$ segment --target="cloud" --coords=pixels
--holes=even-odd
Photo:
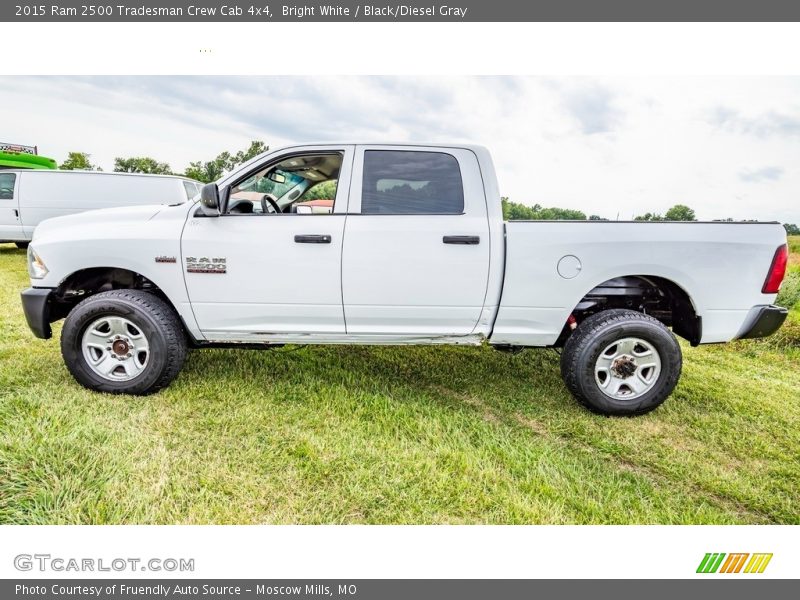
[[[400,121],[405,132],[425,139],[449,133],[446,122],[432,107],[445,107],[453,104],[454,87],[433,79],[329,76],[305,77],[184,77],[118,78],[114,87],[136,96],[144,94],[169,107],[174,117],[193,125],[212,122],[216,115],[224,114],[235,120],[239,128],[291,140],[319,140],[342,139],[342,130],[350,132],[348,139],[383,139]],[[105,78],[96,78],[91,82],[102,88]]]
[[[800,135],[800,116],[795,116],[781,112],[771,111],[748,117],[741,114],[738,111],[725,106],[718,106],[710,112],[708,121],[717,128],[730,132],[751,135],[760,138],[765,138],[775,136],[782,136],[791,137]]]
[[[783,168],[776,166],[770,166],[752,170],[750,169],[745,169],[739,172],[739,178],[743,181],[749,183],[753,183],[769,181],[777,181],[783,176],[784,172]]]
[[[622,112],[614,106],[615,96],[609,88],[596,84],[591,84],[568,90],[562,92],[562,101],[565,109],[578,123],[582,132],[588,135],[612,132],[621,121]]]
[[[63,161],[68,151],[89,152],[93,162],[110,171],[117,156],[151,156],[181,172],[191,161],[209,160],[221,152],[245,149],[251,140],[262,140],[272,147],[314,141],[369,142],[393,141],[474,142],[490,147],[502,194],[517,202],[572,208],[610,218],[629,218],[649,211],[663,213],[676,202],[690,205],[701,220],[727,217],[800,222],[800,170],[775,171],[791,157],[800,155],[800,77],[650,78],[394,76],[249,76],[233,77],[150,76],[48,77],[0,77],[0,103],[13,117],[3,121],[3,140],[39,146],[41,153]]]

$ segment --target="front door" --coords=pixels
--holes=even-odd
[[[19,241],[23,240],[22,233],[21,221],[19,213],[18,192],[18,181],[19,177],[16,173],[0,171],[0,241]]]
[[[209,218],[190,213],[182,238],[182,257],[188,294],[201,332],[210,341],[265,341],[293,339],[297,336],[332,337],[345,333],[341,292],[341,257],[353,148],[349,147],[317,147],[272,156],[220,190],[228,205],[221,216]]]
[[[358,146],[351,186],[350,211],[346,225],[343,258],[343,300],[348,334],[391,338],[415,336],[425,337],[462,336],[472,333],[479,320],[487,292],[490,249],[486,199],[476,155],[467,149],[440,149],[428,147],[406,147]]]

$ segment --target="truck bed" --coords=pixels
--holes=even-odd
[[[549,346],[555,344],[575,306],[594,288],[617,277],[636,276],[667,279],[677,285],[687,294],[702,325],[701,343],[726,342],[738,337],[755,306],[772,304],[776,295],[760,293],[777,248],[785,243],[785,231],[779,223],[566,221],[513,221],[505,224],[505,266],[504,283],[491,339],[492,344]]]

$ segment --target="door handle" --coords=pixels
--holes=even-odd
[[[471,245],[476,245],[480,243],[480,236],[462,235],[453,235],[451,236],[443,236],[442,240],[444,244]]]
[[[322,244],[330,244],[332,239],[330,235],[313,235],[307,234],[305,235],[295,235],[294,238],[295,243]]]

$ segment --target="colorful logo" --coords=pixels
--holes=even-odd
[[[773,555],[772,553],[756,553],[752,554],[746,553],[706,553],[696,570],[697,573],[763,573],[770,561]]]

